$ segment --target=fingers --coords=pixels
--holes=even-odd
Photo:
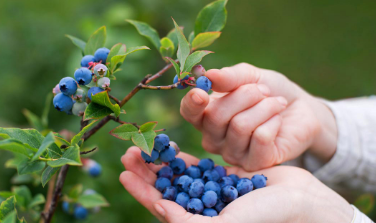
[[[181,104],[180,112],[181,114],[184,118],[198,129],[202,128],[201,127],[201,122],[204,111],[209,102],[209,95],[204,91],[200,89],[196,88],[194,88],[186,94],[184,98],[182,99]]]

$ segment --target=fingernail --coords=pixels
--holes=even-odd
[[[257,85],[258,88],[263,95],[268,96],[270,94],[270,90],[269,89],[266,85]]]
[[[166,214],[164,210],[161,206],[162,205],[156,204],[154,206],[156,210],[161,216],[165,217],[165,213]]]
[[[204,103],[203,99],[196,93],[195,93],[193,94],[192,94],[191,98],[192,100],[196,105],[200,105]]]
[[[284,106],[286,106],[288,102],[287,101],[284,97],[277,97],[276,99]]]

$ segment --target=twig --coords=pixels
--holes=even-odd
[[[138,86],[142,89],[157,90],[170,90],[176,88],[177,88],[178,84],[180,84],[180,81],[179,83],[171,84],[173,85],[161,86],[154,86],[141,84]]]
[[[159,132],[166,131],[166,129],[160,129],[158,130],[153,131],[155,132]]]
[[[109,97],[113,100],[118,104],[120,105],[121,101],[120,103],[120,100],[113,96],[109,94]]]
[[[148,79],[145,83],[146,84],[147,84],[162,76],[162,74],[169,70],[173,66],[171,62],[170,64],[167,65],[158,72],[149,78]],[[175,60],[175,62],[178,62],[178,60]]]
[[[44,209],[43,213],[47,213],[50,206],[53,198],[53,194],[56,180],[56,175],[55,173],[49,182],[48,185],[48,189],[46,201],[44,208]],[[42,214],[42,218],[40,219],[40,223],[43,223],[43,220],[46,220],[43,217],[44,215]]]
[[[141,127],[137,125],[137,123],[128,122],[122,121],[121,121],[119,117],[109,116],[110,119],[118,123],[123,124],[131,124],[138,128]]]
[[[97,147],[94,147],[94,148],[88,151],[84,151],[80,152],[80,155],[83,155],[88,154],[95,151],[96,149],[97,151]]]

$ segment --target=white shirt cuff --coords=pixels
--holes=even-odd
[[[354,214],[353,219],[351,223],[375,223],[370,219],[368,218],[365,214],[361,212],[353,205],[350,206],[352,206],[354,210]]]

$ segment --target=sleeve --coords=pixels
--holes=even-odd
[[[354,214],[353,219],[351,223],[375,223],[370,219],[364,214],[358,210],[355,206],[351,205],[352,206],[354,210]]]
[[[335,102],[323,101],[332,111],[336,120],[338,131],[338,139],[336,152],[332,158],[328,163],[324,164],[308,153],[303,155],[303,166],[314,174],[320,180],[326,184],[337,188],[361,190],[367,192],[376,192],[376,96],[369,97],[343,100]]]

